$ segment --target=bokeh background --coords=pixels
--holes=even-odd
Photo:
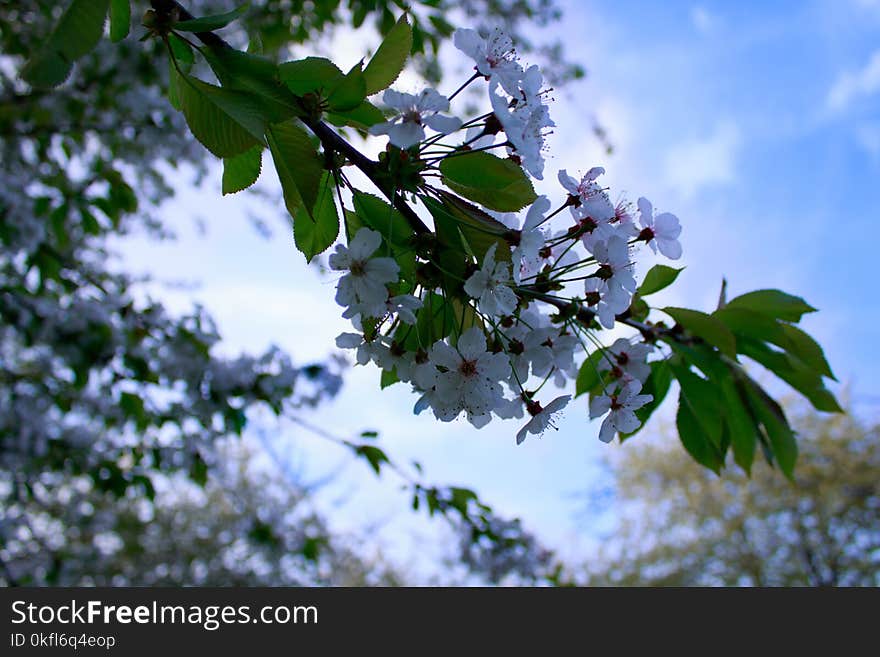
[[[582,67],[586,75],[553,82],[551,113],[556,123],[539,192],[563,198],[554,173],[604,166],[613,193],[648,197],[660,211],[672,211],[682,220],[685,270],[674,287],[657,295],[656,304],[712,309],[724,278],[730,295],[772,286],[802,296],[820,311],[805,318],[805,327],[824,347],[851,415],[845,419],[816,417],[790,402],[805,441],[831,435],[829,450],[858,443],[855,460],[844,448],[835,467],[815,473],[808,462],[831,458],[807,447],[801,463],[823,486],[796,495],[778,472],[715,478],[685,464],[665,408],[635,440],[603,445],[582,401],[570,405],[557,430],[516,447],[517,421],[492,423],[479,432],[462,420],[447,425],[412,413],[415,397],[400,384],[380,392],[375,367],[342,368],[342,390],[300,416],[312,429],[257,412],[240,437],[229,442],[207,487],[174,496],[173,478],[158,490],[175,509],[168,521],[170,535],[196,526],[189,514],[211,514],[213,525],[192,530],[202,538],[163,557],[160,548],[136,550],[124,559],[126,541],[162,545],[162,535],[125,534],[114,521],[98,538],[69,534],[76,519],[5,533],[6,583],[30,575],[43,584],[48,570],[19,546],[38,534],[59,536],[59,555],[99,553],[107,574],[60,565],[60,581],[135,581],[150,569],[180,583],[198,583],[212,536],[227,533],[239,559],[250,558],[246,541],[294,552],[316,566],[310,583],[527,583],[549,550],[576,583],[841,583],[824,571],[810,580],[808,565],[785,579],[754,575],[749,558],[783,567],[782,543],[802,535],[773,510],[740,502],[759,490],[783,504],[821,508],[849,483],[859,481],[857,529],[828,527],[827,508],[806,522],[805,541],[858,541],[841,563],[862,560],[861,583],[877,584],[875,567],[880,559],[877,432],[872,426],[880,403],[874,233],[880,202],[880,2],[865,0],[794,2],[540,2],[546,25],[519,21],[516,28],[535,45],[561,43],[561,56],[524,50],[522,59],[542,62],[565,78],[566,62]],[[334,361],[333,337],[349,327],[333,300],[335,278],[318,263],[309,266],[295,249],[279,205],[275,173],[267,166],[255,192],[221,197],[219,166],[197,155],[177,168],[158,166],[172,190],[152,212],[177,238],[160,241],[140,230],[106,234],[110,268],[150,278],[130,288],[133,299],[159,301],[172,313],[186,313],[198,302],[215,320],[222,339],[214,351],[230,358],[278,345],[298,363]],[[376,443],[399,463],[420,462],[429,480],[471,488],[502,517],[519,519],[534,541],[520,571],[485,556],[464,559],[460,529],[410,508],[410,496],[392,472],[380,477],[340,446],[315,434],[349,437],[376,430]],[[705,516],[671,543],[663,558],[680,568],[621,567],[624,539],[645,531],[652,546],[662,529],[647,522],[663,494],[670,505],[687,502],[675,521],[683,525]],[[342,23],[315,43],[293,44],[292,53],[329,52],[344,70],[379,40],[372,21],[353,31],[341,7]],[[752,529],[754,549],[728,578],[700,554],[699,544],[720,545],[742,527],[719,533],[718,525],[733,517]],[[506,3],[466,2],[442,14],[455,26],[503,22]],[[441,92],[450,93],[470,73],[463,57],[446,42],[438,50]],[[108,501],[104,513],[135,517],[142,526],[163,525],[163,513],[139,510],[130,495],[124,512]],[[222,570],[217,583],[286,582],[264,562],[251,577]],[[421,89],[425,69],[415,63],[395,85],[406,92]],[[249,515],[267,506],[280,509],[262,536]],[[14,53],[5,61],[4,93],[17,92]],[[223,501],[229,490],[239,490],[244,507]],[[289,527],[291,535],[278,545],[272,528]],[[21,525],[10,501],[3,521]],[[280,521],[284,509],[300,509],[295,519]],[[691,500],[696,484],[709,487]]]

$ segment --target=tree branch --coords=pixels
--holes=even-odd
[[[344,139],[329,125],[319,120],[311,120],[306,117],[300,120],[319,138],[325,150],[340,153],[363,173],[389,200],[392,204],[406,219],[413,230],[418,234],[428,234],[432,232],[405,199],[394,190],[388,190],[378,176],[378,163],[368,158]],[[617,321],[638,330],[647,341],[654,342],[659,337],[667,337],[680,341],[680,337],[669,329],[646,324],[620,314]],[[164,15],[169,15],[176,11],[180,19],[189,20],[195,17],[176,0],[151,0],[152,8]],[[555,298],[550,295],[534,291],[527,291],[528,296],[548,303],[563,312],[569,312],[573,310],[574,303]],[[213,32],[199,32],[194,35],[207,46],[218,48],[232,48],[230,44]],[[597,313],[579,305],[574,315],[585,326],[591,325]]]
[[[432,232],[414,210],[394,190],[388,191],[378,176],[378,163],[366,157],[327,124],[321,121],[301,117],[302,121],[320,140],[325,150],[340,153],[362,172],[388,199],[396,209],[400,211],[417,234],[426,234]],[[156,12],[169,17],[175,11],[181,20],[190,20],[195,17],[176,0],[151,0],[151,5]],[[194,35],[205,45],[212,48],[233,48],[228,42],[213,32],[198,32]]]

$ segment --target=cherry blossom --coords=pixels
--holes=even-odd
[[[493,316],[512,314],[518,303],[516,295],[509,286],[510,276],[508,263],[495,261],[495,254],[498,244],[494,243],[489,248],[484,258],[482,267],[469,277],[464,286],[465,291],[470,297],[478,299],[480,311]]]
[[[542,407],[538,402],[532,401],[527,404],[527,409],[532,416],[528,423],[521,428],[516,437],[516,441],[519,446],[526,438],[528,434],[540,436],[549,427],[554,426],[553,422],[567,405],[571,398],[571,395],[564,395],[554,399],[546,407]]]
[[[558,179],[561,185],[568,191],[570,195],[577,197],[580,203],[584,203],[592,197],[602,191],[601,188],[595,181],[598,176],[604,174],[606,170],[602,167],[598,166],[592,168],[578,181],[569,175],[565,169],[559,170],[558,175]]]
[[[602,358],[598,364],[598,370],[603,371],[611,371],[613,378],[628,380],[634,379],[644,383],[652,370],[645,360],[652,350],[651,346],[642,342],[634,344],[625,338],[618,338],[606,351],[606,358]]]
[[[545,216],[552,204],[546,196],[539,196],[529,209],[518,237],[518,242],[512,253],[513,273],[514,282],[519,285],[522,281],[524,275],[528,277],[537,273],[542,263],[541,250],[544,246],[546,238],[543,230],[539,227],[544,221]]]
[[[412,326],[416,323],[416,318],[415,313],[422,305],[421,299],[409,294],[404,294],[388,298],[386,305],[386,309],[389,314],[398,316],[401,321]]]
[[[678,218],[670,213],[662,213],[654,216],[652,204],[646,198],[642,197],[637,201],[640,217],[640,222],[644,229],[638,234],[638,239],[643,240],[650,246],[655,253],[658,251],[669,259],[676,260],[682,256],[682,248],[678,240],[682,230]]]
[[[543,179],[545,130],[555,126],[549,114],[549,110],[537,93],[533,93],[534,82],[541,79],[532,74],[539,71],[533,68],[526,80],[528,84],[525,88],[520,87],[511,99],[497,93],[499,84],[494,80],[490,82],[490,99],[494,114],[502,126],[512,149],[520,160],[524,169],[535,178],[539,180]]]
[[[410,148],[425,139],[425,126],[442,134],[448,134],[457,130],[461,125],[461,119],[440,114],[449,109],[449,100],[433,89],[428,88],[416,95],[396,91],[389,89],[384,92],[383,99],[386,105],[398,111],[398,114],[389,121],[374,125],[369,130],[369,134],[376,136],[381,135],[388,135],[390,142],[399,148],[404,149]]]
[[[339,279],[337,286],[336,301],[346,309],[342,317],[351,318],[358,314],[377,317],[384,315],[388,298],[387,284],[398,281],[399,266],[393,258],[387,257],[370,258],[382,243],[381,234],[368,228],[361,228],[347,246],[337,244],[335,253],[329,256],[329,265],[333,270],[349,272]]]
[[[455,348],[444,341],[438,341],[431,349],[430,360],[440,371],[429,401],[436,417],[444,421],[450,421],[465,411],[470,422],[479,428],[491,420],[491,412],[503,397],[499,382],[509,373],[509,360],[505,354],[487,351],[487,342],[482,330],[475,327],[462,332]]]
[[[653,395],[640,395],[642,384],[636,380],[628,382],[617,394],[603,395],[593,398],[590,404],[590,418],[595,419],[609,413],[602,424],[599,435],[599,439],[606,443],[611,441],[616,433],[632,433],[642,424],[634,412],[653,400]]]
[[[593,253],[600,266],[597,276],[604,280],[609,290],[625,292],[631,295],[636,291],[636,283],[632,271],[632,265],[626,240],[618,235],[613,235],[607,241],[595,243]]]
[[[478,73],[488,78],[497,80],[507,92],[513,95],[523,74],[522,67],[516,62],[514,45],[510,37],[501,30],[496,28],[488,38],[484,38],[474,29],[458,28],[453,34],[453,42],[455,47],[474,60]]]
[[[598,278],[588,278],[585,282],[585,302],[589,309],[596,313],[601,325],[608,329],[613,328],[616,320],[616,316],[626,310],[630,304],[629,296],[620,290],[610,290],[605,282]]]
[[[372,361],[376,362],[378,365],[383,366],[389,353],[389,349],[382,336],[377,336],[369,340],[362,334],[354,333],[343,333],[336,337],[335,342],[336,346],[342,349],[356,349],[356,360],[358,364],[365,365]]]

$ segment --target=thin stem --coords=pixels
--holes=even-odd
[[[474,81],[479,78],[483,76],[477,71],[473,76],[466,81],[455,91],[447,98],[450,102],[461,92]]]
[[[561,206],[546,217],[534,227],[539,227],[550,220],[557,215],[563,210],[571,205],[571,203],[567,202]]]
[[[489,150],[510,145],[509,141],[506,142],[495,144],[477,149],[459,149],[453,152],[424,160],[427,162],[433,162],[445,159]]]

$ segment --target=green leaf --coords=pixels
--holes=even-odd
[[[334,243],[339,233],[339,220],[335,200],[335,187],[334,178],[331,172],[327,171],[323,175],[315,207],[310,214],[302,205],[297,211],[293,223],[295,242],[300,251],[305,255],[307,262],[311,261],[314,256],[323,252]]]
[[[809,335],[797,327],[790,324],[781,324],[782,331],[786,339],[786,345],[783,346],[790,355],[797,358],[815,371],[833,380],[836,379],[820,345]]]
[[[269,146],[282,187],[285,203],[291,217],[295,218],[300,207],[304,207],[308,211],[315,207],[319,189],[324,171],[321,160],[308,134],[293,120],[282,124],[273,125],[269,128],[268,135]]]
[[[363,445],[352,446],[356,454],[366,459],[377,475],[379,475],[381,470],[381,464],[390,462],[384,451],[371,445],[361,444]]]
[[[234,89],[252,94],[255,102],[260,103],[271,123],[281,123],[301,114],[296,98],[280,80],[278,66],[267,58],[230,48],[220,47],[203,48],[202,52],[224,88]]]
[[[721,358],[722,354],[705,343],[686,344],[674,339],[662,338],[683,363],[697,368],[710,380],[719,382],[731,374],[728,366]]]
[[[184,73],[179,73],[177,90],[183,113],[192,132],[201,143],[215,155],[222,158],[235,156],[263,142],[267,124],[267,120],[262,110],[252,99],[250,95],[242,92],[230,90],[206,83]]]
[[[789,479],[793,479],[793,473],[798,453],[798,447],[793,433],[782,408],[757,384],[748,378],[745,385],[746,393],[750,399],[753,410],[763,426],[772,448],[773,455],[781,470]]]
[[[473,255],[481,264],[490,246],[497,244],[495,256],[497,261],[509,261],[511,256],[510,246],[504,238],[508,231],[505,226],[480,209],[449,193],[440,190],[440,195],[443,200],[442,204],[426,196],[420,197],[434,218],[438,237],[441,244],[465,255]]]
[[[262,146],[258,145],[231,158],[224,158],[223,163],[222,191],[224,195],[238,192],[248,188],[255,183],[261,173]]]
[[[359,105],[353,109],[345,112],[339,111],[327,113],[327,120],[334,125],[341,126],[349,126],[361,131],[365,131],[370,127],[385,120],[383,113],[375,106],[365,100]]]
[[[172,53],[178,65],[184,72],[188,73],[191,69],[195,60],[193,49],[188,42],[176,35],[172,34],[168,36],[168,42],[171,48]]]
[[[191,480],[198,485],[202,487],[206,486],[208,475],[208,468],[206,463],[198,453],[196,453],[190,466],[188,474]]]
[[[817,311],[799,297],[793,296],[776,289],[765,289],[744,294],[729,301],[726,307],[731,308],[742,308],[755,311],[768,316],[791,322],[799,322],[803,314]]]
[[[758,437],[758,428],[752,415],[747,397],[738,381],[732,377],[721,382],[720,391],[724,407],[724,424],[729,437],[735,461],[746,473],[750,473]]]
[[[575,395],[576,397],[594,390],[602,382],[602,373],[598,368],[602,360],[607,357],[606,352],[601,349],[596,349],[584,361],[579,370],[576,380],[576,384]]]
[[[713,312],[712,316],[722,322],[736,335],[771,342],[778,344],[786,339],[781,328],[783,323],[770,316],[749,309],[724,307]]]
[[[240,435],[244,429],[247,423],[247,417],[245,412],[243,409],[230,406],[224,411],[224,423],[227,431]]]
[[[638,293],[643,297],[657,292],[667,287],[673,283],[684,268],[675,268],[660,264],[652,267],[646,275],[641,285],[638,289]]]
[[[736,338],[724,324],[713,316],[694,310],[682,308],[668,307],[662,309],[689,332],[716,347],[723,353],[733,359],[736,355]]]
[[[390,369],[392,370],[382,370],[380,380],[380,388],[383,389],[392,385],[400,381],[395,368]]]
[[[174,25],[174,29],[178,31],[193,32],[208,32],[221,29],[227,26],[245,13],[248,8],[248,2],[225,14],[212,15],[178,22]]]
[[[171,104],[176,110],[181,111],[182,107],[180,102],[179,85],[179,76],[176,69],[178,68],[185,73],[189,73],[194,65],[194,54],[191,46],[185,41],[176,35],[170,34],[167,39],[174,57],[169,59],[169,80],[168,97]]]
[[[36,88],[48,88],[60,85],[68,78],[72,70],[72,64],[56,52],[47,50],[40,52],[33,56],[23,68],[21,72],[21,78]]]
[[[457,193],[470,200],[496,211],[517,211],[530,204],[537,198],[532,184],[520,166],[509,159],[503,159],[486,152],[480,151],[464,154],[456,153],[443,159],[440,165],[443,183]]]
[[[721,441],[723,407],[717,385],[698,376],[685,367],[678,365],[670,364],[673,374],[680,384],[681,392],[680,398],[693,414],[694,418],[702,430],[704,439],[710,444],[720,450]]]
[[[478,496],[473,490],[457,487],[450,487],[449,490],[450,495],[449,500],[449,505],[456,510],[463,517],[468,517],[469,505],[471,501],[478,501]]]
[[[248,46],[246,52],[250,54],[258,55],[262,55],[264,51],[264,47],[263,45],[262,38],[259,33],[255,33],[250,36]]]
[[[628,310],[629,316],[636,321],[645,321],[648,317],[650,313],[650,308],[639,293],[637,291],[633,296]]]
[[[835,379],[832,371],[819,344],[802,330],[786,322],[755,311],[742,308],[725,307],[714,312],[713,316],[720,320],[737,335],[773,344],[786,351],[791,356],[799,360],[819,374]]]
[[[365,225],[379,232],[392,245],[402,247],[411,247],[411,240],[415,233],[413,229],[402,214],[397,209],[377,196],[356,190],[353,195],[353,203],[355,211],[359,216]]]
[[[347,126],[352,127],[362,132],[366,132],[371,126],[384,121],[385,117],[381,110],[367,101],[365,101],[352,110],[343,112],[327,112],[326,117],[327,121],[332,124],[341,127]]]
[[[687,402],[683,392],[680,396],[676,422],[677,429],[680,440],[688,453],[698,462],[718,474],[723,464],[716,448],[708,439],[704,429],[692,408]]]
[[[372,95],[388,87],[395,81],[402,71],[413,45],[412,30],[404,15],[388,33],[364,70],[364,76],[366,84],[366,95]]]
[[[383,390],[388,387],[400,382],[400,377],[397,376],[397,370],[393,367],[389,370],[382,370],[382,375],[379,379],[379,387]]]
[[[827,412],[843,412],[833,394],[824,387],[821,374],[810,369],[800,361],[792,358],[786,353],[775,350],[763,343],[755,340],[740,339],[740,353],[751,358],[765,367],[806,397],[817,410]]]
[[[75,61],[94,49],[103,35],[105,22],[111,0],[72,0],[42,47],[28,62],[21,71],[21,77],[34,87],[54,87],[65,81],[69,75]]]
[[[123,412],[133,423],[137,431],[144,431],[147,427],[149,423],[149,419],[146,413],[145,404],[144,400],[139,396],[135,394],[127,392],[122,392],[120,396],[119,406]]]
[[[360,62],[352,68],[339,82],[328,95],[327,102],[330,111],[350,111],[356,109],[366,100],[366,83]]]
[[[127,37],[130,31],[131,15],[131,9],[130,0],[111,0],[110,9],[110,37],[112,42],[118,42]]]
[[[428,349],[438,340],[452,336],[454,331],[458,331],[459,325],[454,307],[450,304],[439,294],[432,292],[424,296],[422,308],[417,311],[416,317],[417,321],[414,331],[402,325],[400,329],[406,337],[403,342],[406,349],[414,351],[420,348]]]
[[[342,71],[332,62],[326,58],[316,57],[309,57],[304,59],[284,63],[278,66],[279,79],[296,95],[302,96],[308,93],[319,93],[334,88],[343,77]]]

